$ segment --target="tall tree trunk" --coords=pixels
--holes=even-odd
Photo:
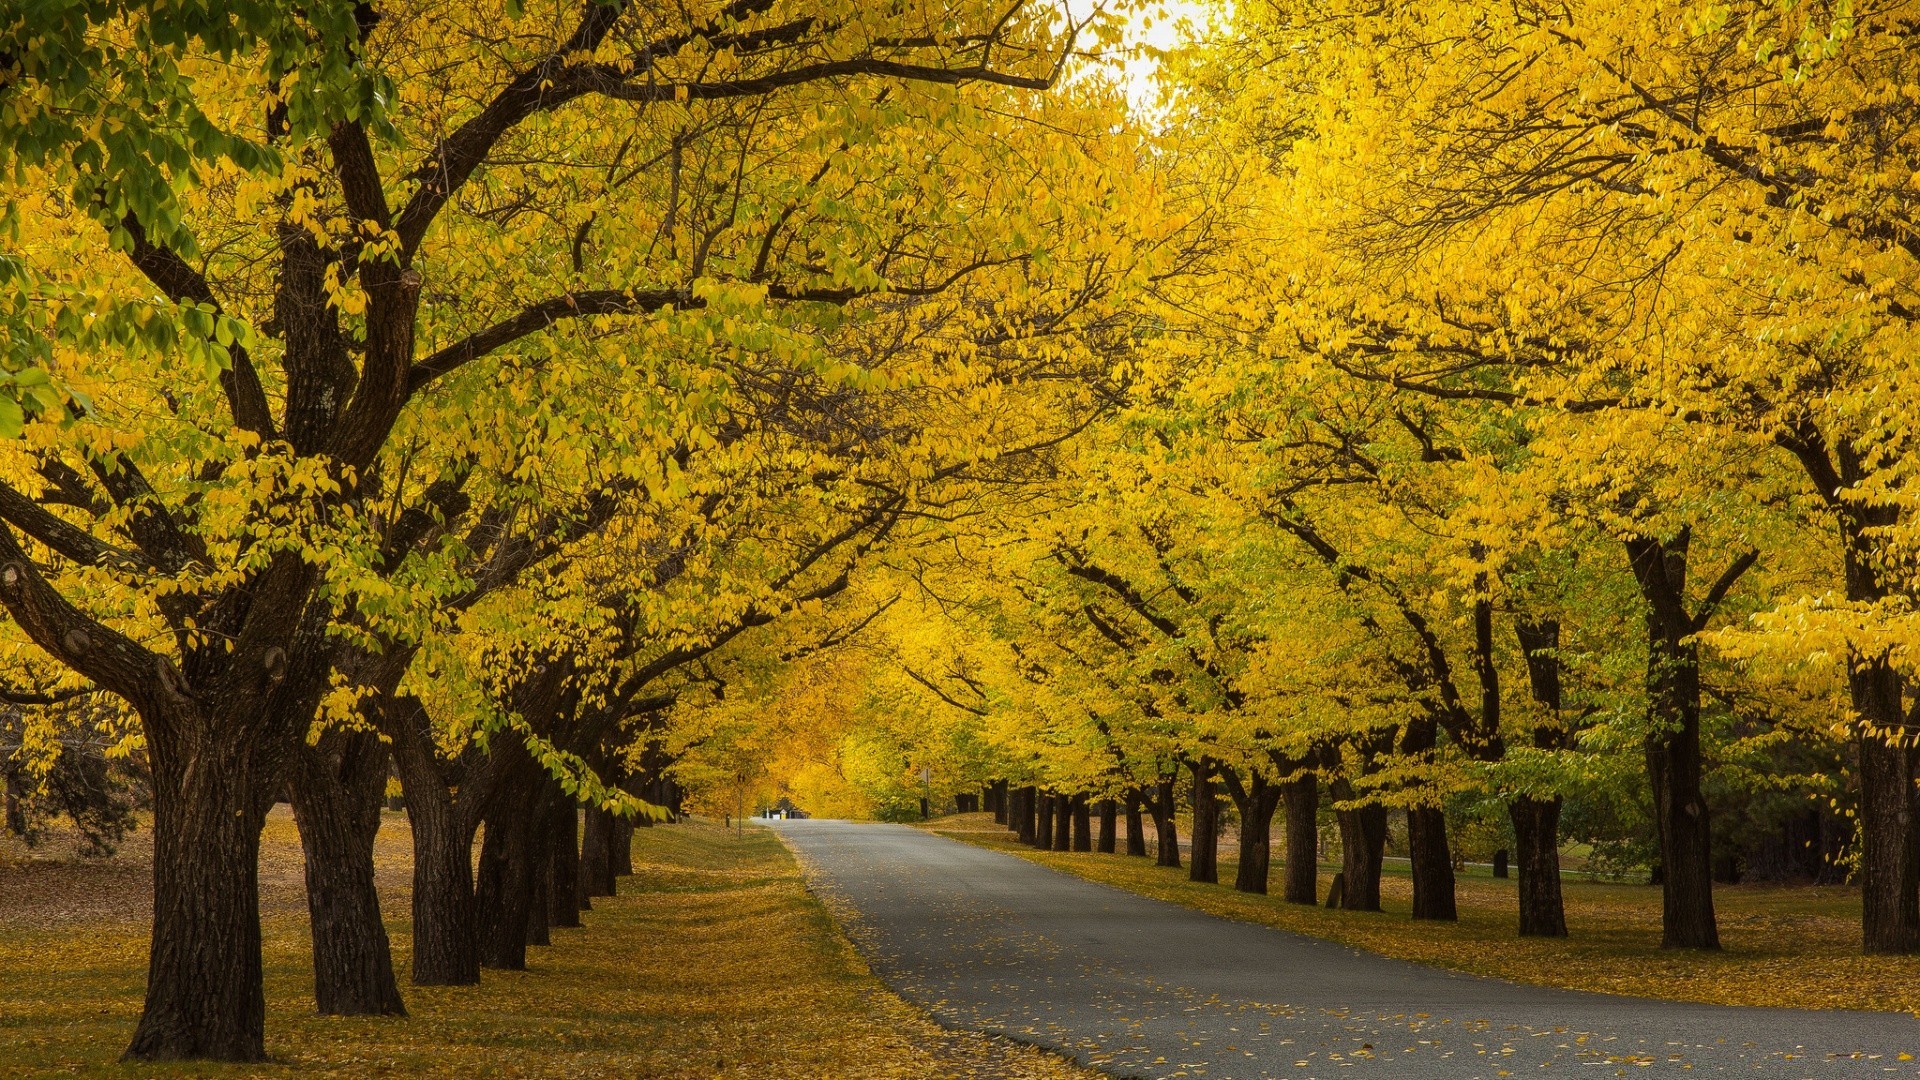
[[[1115,799],[1105,798],[1099,801],[1099,829],[1096,847],[1100,853],[1115,853],[1117,845],[1117,809]]]
[[[1284,791],[1280,786],[1272,784],[1258,771],[1252,772],[1243,785],[1234,770],[1223,766],[1219,772],[1239,815],[1239,851],[1234,888],[1238,891],[1262,894],[1268,893],[1271,856],[1271,823]]]
[[[1145,858],[1148,854],[1142,810],[1143,796],[1139,790],[1130,788],[1125,795],[1126,845],[1126,855]]]
[[[1072,848],[1072,800],[1066,795],[1055,795],[1053,799],[1055,825],[1052,850],[1067,851]]]
[[[1091,830],[1091,818],[1088,798],[1084,793],[1073,796],[1071,806],[1073,832],[1072,833],[1072,850],[1079,852],[1089,852],[1093,849]]]
[[[1861,795],[1860,820],[1863,950],[1870,954],[1905,954],[1920,950],[1920,861],[1915,852],[1916,827],[1920,825],[1915,789],[1916,755],[1908,717],[1902,714],[1900,677],[1882,658],[1867,663],[1857,659],[1850,665],[1851,696],[1863,726],[1855,741]]]
[[[1174,815],[1175,811],[1174,790],[1176,777],[1170,773],[1160,777],[1156,786],[1154,802],[1150,806],[1157,832],[1156,865],[1166,867],[1178,868],[1182,865]]]
[[[1018,840],[1023,844],[1036,845],[1038,833],[1037,826],[1038,798],[1037,789],[1031,785],[1025,785],[1017,790],[1016,813],[1016,831]]]
[[[167,739],[151,745],[154,796],[153,927],[144,1011],[125,1057],[145,1061],[200,1059],[232,1061],[264,1061],[264,1006],[258,890],[259,840],[269,802],[262,796],[276,778],[264,773],[253,739],[242,737],[197,746],[190,755]]]
[[[1509,815],[1513,825],[1519,876],[1519,935],[1525,936],[1565,937],[1568,933],[1565,919],[1558,846],[1558,823],[1562,802],[1558,796],[1542,800],[1522,796],[1509,802]]]
[[[1567,937],[1559,855],[1558,826],[1562,802],[1558,794],[1545,799],[1523,794],[1509,802],[1509,815],[1514,831],[1518,870],[1519,935],[1524,936]],[[1555,620],[1516,621],[1516,630],[1526,660],[1533,696],[1546,712],[1549,720],[1535,728],[1533,736],[1535,748],[1550,750],[1565,746],[1568,738],[1559,718],[1563,706],[1558,653],[1561,626]]]
[[[413,923],[412,980],[416,985],[477,985],[480,966],[476,921],[472,853],[473,835],[455,806],[453,793],[440,769],[424,709],[415,697],[405,696],[384,699],[377,711],[382,732],[388,735],[405,794],[408,820],[413,842],[412,919]]]
[[[1340,907],[1347,910],[1380,911],[1380,878],[1387,827],[1387,810],[1382,804],[1370,803],[1351,809],[1336,809],[1335,814],[1342,841],[1342,870],[1344,886]],[[1355,796],[1350,783],[1342,778],[1330,782],[1332,797],[1339,802],[1351,802]]]
[[[1318,780],[1314,773],[1304,773],[1282,785],[1286,819],[1286,834],[1284,898],[1287,902],[1311,905],[1317,904],[1318,840]]]
[[[1008,781],[1003,779],[994,781],[991,787],[991,804],[996,824],[1006,825],[1009,819],[1008,802],[1009,786]]]
[[[1203,755],[1188,764],[1192,782],[1193,819],[1189,879],[1196,882],[1218,883],[1217,863],[1219,810],[1218,796],[1215,790],[1214,763],[1210,757]]]
[[[616,895],[614,844],[616,833],[616,821],[614,813],[597,805],[590,805],[586,808],[581,844],[580,877],[580,892],[584,905],[591,897],[610,897]]]
[[[1454,875],[1447,836],[1444,809],[1434,806],[1416,806],[1408,810],[1409,842],[1413,889],[1413,919],[1453,921],[1458,919]]]
[[[1041,794],[1038,798],[1038,821],[1034,838],[1034,846],[1043,850],[1050,849],[1053,845],[1055,809],[1056,799],[1052,794]]]
[[[1671,542],[1640,536],[1626,542],[1632,568],[1643,595],[1649,657],[1646,679],[1650,731],[1645,746],[1662,871],[1664,948],[1719,949],[1713,901],[1710,815],[1702,788],[1703,764],[1700,737],[1700,687],[1695,620],[1684,606],[1689,537],[1684,530]]]
[[[288,785],[304,856],[317,1011],[326,1015],[405,1015],[375,885],[373,855],[387,775],[388,750],[376,731],[328,731],[316,745],[301,745],[295,752]]]
[[[546,877],[535,863],[541,846],[536,841],[531,799],[510,797],[520,792],[504,792],[486,816],[476,883],[476,915],[482,967],[504,970],[524,970],[537,881]],[[510,745],[496,748],[495,753],[509,752]],[[544,909],[537,914],[544,931]]]
[[[549,870],[547,889],[550,926],[558,928],[577,928],[582,926],[580,912],[591,907],[581,886],[579,807],[564,791],[554,790],[549,796],[548,866]]]

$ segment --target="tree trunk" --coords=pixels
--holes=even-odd
[[[1566,937],[1568,933],[1564,914],[1558,846],[1558,824],[1561,808],[1561,798],[1539,800],[1523,796],[1510,801],[1509,812],[1515,836],[1515,849],[1518,863],[1519,931],[1520,936]]]
[[[1116,852],[1117,842],[1117,808],[1114,798],[1101,799],[1098,807],[1099,829],[1096,847],[1099,852],[1112,854]]]
[[[548,858],[549,877],[547,886],[549,925],[558,928],[577,928],[582,926],[580,912],[591,907],[581,887],[579,805],[563,792],[555,791],[549,797],[552,807],[549,813]]]
[[[1684,608],[1689,537],[1684,531],[1672,542],[1642,537],[1626,541],[1632,567],[1643,594],[1649,654],[1646,682],[1650,730],[1645,747],[1663,878],[1663,948],[1719,949],[1712,893],[1711,824],[1702,786],[1703,763],[1700,736],[1700,682],[1694,620]]]
[[[1036,788],[1030,784],[1017,789],[1016,814],[1016,830],[1018,839],[1022,844],[1036,845],[1038,833],[1037,825],[1038,795]]]
[[[996,824],[1007,825],[1009,818],[1008,798],[1009,788],[1007,780],[994,780],[991,789],[991,804]]]
[[[524,970],[537,879],[544,879],[535,864],[537,850],[530,810],[524,800],[502,797],[486,816],[476,883],[476,917],[482,966],[499,970]],[[508,747],[496,747],[494,753],[508,752]],[[544,909],[538,916],[544,932]]]
[[[1193,820],[1189,880],[1197,882],[1218,883],[1217,861],[1219,809],[1218,796],[1215,790],[1214,765],[1212,759],[1204,756],[1188,764],[1192,780]]]
[[[472,853],[473,835],[457,812],[452,792],[441,772],[427,725],[429,720],[416,698],[402,697],[383,701],[379,713],[381,730],[390,737],[394,761],[403,785],[413,846],[413,883],[411,903],[413,927],[412,980],[416,985],[477,985],[480,967],[476,922]]]
[[[1144,857],[1148,855],[1142,811],[1142,795],[1137,789],[1129,789],[1125,796],[1126,854],[1130,856]]]
[[[1413,919],[1453,921],[1458,919],[1454,875],[1447,836],[1444,810],[1438,807],[1419,806],[1408,809],[1409,840],[1413,890]]]
[[[1352,809],[1335,811],[1336,819],[1342,839],[1342,873],[1344,877],[1344,890],[1340,906],[1345,910],[1380,911],[1380,878],[1387,827],[1387,811],[1383,805],[1368,804]],[[1331,783],[1333,797],[1340,802],[1350,802],[1354,796],[1350,784],[1344,780],[1336,780]]]
[[[1157,832],[1156,866],[1178,868],[1182,865],[1174,816],[1175,808],[1174,797],[1175,777],[1169,774],[1161,776],[1156,787],[1156,797],[1151,808]]]
[[[1850,694],[1864,727],[1856,742],[1861,799],[1859,832],[1861,863],[1863,950],[1870,954],[1907,954],[1920,949],[1920,858],[1916,858],[1915,754],[1907,717],[1902,715],[1900,677],[1882,660],[1864,664],[1857,660],[1850,665]]]
[[[1079,852],[1090,852],[1093,848],[1091,829],[1091,815],[1088,797],[1084,794],[1074,795],[1071,803],[1073,831],[1072,836],[1072,850]]]
[[[596,805],[586,807],[581,846],[580,890],[583,906],[591,897],[610,897],[616,895],[616,876],[614,844],[617,832],[616,819],[613,813]]]
[[[1284,792],[1283,786],[1269,783],[1264,776],[1256,772],[1250,776],[1243,795],[1234,784],[1229,789],[1234,796],[1239,816],[1239,854],[1234,888],[1239,891],[1261,894],[1268,894],[1271,857],[1271,824]]]
[[[1286,836],[1284,897],[1287,902],[1314,905],[1317,901],[1318,843],[1318,781],[1314,774],[1306,773],[1282,785],[1286,819]]]
[[[1072,850],[1072,827],[1073,823],[1072,800],[1066,795],[1058,795],[1053,798],[1053,810],[1055,818],[1055,826],[1052,849],[1059,851]]]
[[[270,788],[250,739],[238,738],[202,744],[186,755],[170,739],[151,744],[154,796],[153,929],[144,1009],[125,1058],[146,1061],[202,1059],[249,1062],[264,1060],[264,1002],[258,891],[259,840],[269,802],[262,794]]]
[[[1038,798],[1038,820],[1034,838],[1034,846],[1042,850],[1048,850],[1053,846],[1054,822],[1056,807],[1056,798],[1050,794],[1041,794]]]
[[[394,974],[389,941],[382,918],[374,878],[373,845],[379,828],[389,752],[376,731],[330,731],[315,745],[302,745],[296,750],[288,786],[304,855],[317,1011],[325,1015],[406,1015]]]

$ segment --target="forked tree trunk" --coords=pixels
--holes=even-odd
[[[1271,823],[1284,791],[1280,786],[1269,783],[1265,776],[1256,771],[1242,784],[1236,772],[1222,767],[1221,776],[1239,814],[1239,851],[1234,888],[1239,891],[1262,894],[1268,893],[1271,857]]]
[[[1091,829],[1091,815],[1088,797],[1084,794],[1074,795],[1071,806],[1073,830],[1072,841],[1072,850],[1078,852],[1090,852],[1093,848]]]
[[[1416,919],[1453,921],[1458,919],[1455,889],[1455,877],[1447,836],[1444,809],[1432,806],[1419,806],[1408,809],[1409,841],[1413,891],[1412,917]]]
[[[1286,820],[1285,877],[1283,898],[1286,902],[1312,905],[1317,903],[1318,839],[1318,783],[1315,774],[1306,773],[1282,785]]]
[[[1142,794],[1136,789],[1129,789],[1125,794],[1126,855],[1145,858],[1148,854],[1142,810]]]
[[[1545,799],[1522,795],[1509,802],[1509,816],[1513,827],[1519,878],[1517,885],[1520,936],[1567,937],[1558,843],[1558,825],[1563,800],[1557,794]],[[1559,661],[1560,626],[1556,620],[1516,621],[1516,632],[1526,660],[1533,697],[1547,713],[1548,722],[1535,728],[1533,739],[1536,749],[1555,749],[1567,744],[1568,734],[1561,727],[1559,719],[1563,705]]]
[[[288,785],[304,856],[317,1012],[326,1015],[406,1015],[394,974],[389,941],[381,915],[374,877],[373,851],[387,775],[388,751],[377,732],[367,730],[329,732],[315,745],[302,745],[296,750]]]
[[[1336,809],[1335,813],[1342,841],[1342,871],[1344,887],[1339,907],[1347,910],[1380,911],[1380,878],[1387,827],[1387,812],[1384,806],[1374,803],[1347,810]],[[1350,802],[1355,795],[1346,780],[1333,780],[1331,784],[1333,797],[1340,802]]]
[[[1631,564],[1643,596],[1649,657],[1646,679],[1650,731],[1645,746],[1662,872],[1663,902],[1662,948],[1719,949],[1713,900],[1710,815],[1702,788],[1703,766],[1700,733],[1700,680],[1694,620],[1684,607],[1689,541],[1684,531],[1672,542],[1639,537],[1626,542]]]
[[[1169,774],[1161,776],[1156,786],[1154,803],[1150,807],[1157,831],[1156,865],[1165,867],[1178,868],[1182,865],[1174,816],[1175,810],[1174,793],[1175,777]]]
[[[1115,853],[1117,845],[1117,807],[1114,799],[1106,798],[1099,801],[1098,811],[1099,817],[1099,828],[1096,849],[1103,853]]]
[[[1219,803],[1215,789],[1214,764],[1211,758],[1203,756],[1188,764],[1192,780],[1193,819],[1189,874],[1189,881],[1217,883]]]

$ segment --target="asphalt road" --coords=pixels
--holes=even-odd
[[[950,1025],[987,1030],[1062,1051],[1118,1077],[1316,1078],[1372,1076],[1449,1079],[1505,1076],[1728,1075],[1789,1078],[1920,1075],[1920,1061],[1898,1059],[1903,1052],[1920,1056],[1920,1020],[1903,1014],[1719,1007],[1553,990],[1446,972],[1260,926],[1229,921],[1072,877],[1017,858],[901,826],[814,821],[771,822],[801,858],[811,886],[833,906],[875,971],[894,989]]]

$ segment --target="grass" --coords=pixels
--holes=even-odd
[[[1657,887],[1566,878],[1563,885],[1570,936],[1564,939],[1518,938],[1515,881],[1470,868],[1458,879],[1458,923],[1411,922],[1411,882],[1405,867],[1389,864],[1382,881],[1383,913],[1348,912],[1301,905],[1232,890],[1235,863],[1222,858],[1219,885],[1189,882],[1185,870],[1155,867],[1149,860],[1118,855],[1037,851],[1019,844],[987,814],[947,817],[925,826],[946,836],[1010,853],[1084,878],[1215,914],[1324,938],[1375,953],[1530,984],[1721,1004],[1906,1011],[1920,1014],[1920,957],[1861,956],[1859,949],[1860,896],[1856,890],[1837,887],[1717,886],[1716,904],[1723,951],[1712,953],[1659,949],[1661,894]],[[1325,897],[1333,867],[1321,867],[1319,895]]]
[[[116,1062],[137,1021],[144,988],[149,851],[136,841],[108,862],[22,861],[19,851],[0,851],[0,1075],[291,1077],[429,1076],[710,1078],[929,1077],[1082,1080],[1095,1075],[1036,1050],[979,1034],[946,1032],[886,990],[864,967],[824,909],[804,888],[794,860],[771,832],[751,827],[742,836],[702,822],[639,831],[635,839],[636,877],[621,880],[622,897],[597,901],[584,929],[553,931],[554,945],[535,949],[525,973],[488,972],[478,988],[403,988],[412,1016],[381,1019],[322,1018],[312,1014],[310,959],[297,837],[283,809],[270,819],[263,850],[263,909],[270,1064],[247,1066],[125,1066]],[[403,980],[408,948],[406,882],[409,855],[404,818],[390,814],[380,833],[379,869],[383,902]]]

